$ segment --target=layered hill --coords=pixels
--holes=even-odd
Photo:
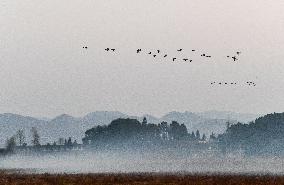
[[[257,154],[273,154],[271,155],[279,154],[284,155],[284,113],[274,113],[272,114],[268,114],[257,119],[253,122],[246,124],[239,123],[231,126],[226,130],[224,134],[220,135],[218,139],[220,143],[225,149],[230,150],[244,150],[248,154],[252,155]]]
[[[23,129],[26,137],[25,141],[29,144],[31,140],[31,135],[30,131],[32,127],[36,127],[41,137],[41,143],[51,143],[58,140],[60,138],[66,138],[71,137],[81,144],[81,140],[84,136],[85,131],[97,125],[104,125],[108,124],[113,120],[119,118],[132,118],[141,121],[144,116],[147,118],[148,122],[157,124],[163,121],[170,122],[174,120],[182,124],[185,124],[190,132],[198,130],[202,133],[208,135],[212,132],[219,134],[224,132],[226,128],[226,122],[236,123],[239,119],[225,119],[221,116],[221,112],[218,114],[221,118],[204,113],[180,112],[171,112],[165,115],[160,118],[150,115],[138,116],[132,116],[116,111],[97,111],[88,114],[82,117],[74,117],[70,115],[63,114],[51,119],[49,118],[37,118],[31,117],[8,113],[0,114],[0,146],[3,147],[5,143],[6,139],[16,134],[17,130]],[[251,121],[257,117],[257,115],[250,117]],[[236,114],[234,118],[238,118],[238,114]]]

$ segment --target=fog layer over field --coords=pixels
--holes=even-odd
[[[284,158],[274,157],[252,157],[230,156],[218,156],[177,154],[171,153],[149,154],[151,153],[107,152],[75,152],[71,154],[64,154],[37,156],[26,156],[14,155],[1,159],[0,166],[1,169],[13,169],[28,170],[25,172],[46,173],[44,172],[53,173],[108,173],[131,172],[168,172],[173,173],[175,172],[190,173],[262,173],[283,174],[284,164]]]

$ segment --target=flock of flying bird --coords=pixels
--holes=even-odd
[[[163,58],[170,58],[170,60],[174,62],[177,61],[192,62],[193,60],[189,58],[185,57],[179,58],[175,57],[177,56],[171,57],[166,53],[162,53],[160,49],[158,49],[154,51],[149,51],[149,50],[145,52],[147,54],[155,58],[159,56],[161,56]],[[242,53],[239,51],[237,51],[236,54],[237,55],[231,56],[228,55],[227,58],[229,58],[234,62],[238,60],[238,56]],[[114,52],[117,50],[113,48],[105,48],[104,50],[108,52]],[[212,57],[211,55],[207,55],[204,53],[203,53],[199,56],[207,58],[211,58]],[[142,49],[140,48],[136,50],[137,55],[138,54],[142,53]],[[182,48],[175,50],[178,52],[182,52],[183,50]],[[83,49],[88,49],[88,46],[83,46]],[[196,52],[196,50],[194,49],[192,49],[191,52]]]
[[[158,56],[159,55],[160,55],[164,58],[169,57],[168,54],[164,53],[165,54],[161,54],[161,50],[157,49],[156,52],[151,51],[147,52],[148,55],[152,55],[154,58]],[[192,59],[186,58],[182,58],[182,60],[186,62],[187,61],[192,62]],[[137,48],[136,53],[141,53],[142,51],[142,49],[138,49]],[[177,59],[177,57],[173,57],[171,58],[174,63]],[[179,49],[176,51],[180,52],[184,49]],[[196,51],[194,50],[193,50],[191,51]]]
[[[160,49],[158,49],[154,51],[145,51],[146,54],[151,56],[155,58],[159,56],[163,58],[170,58],[173,62],[177,61],[192,62],[193,60],[186,57],[181,58],[179,59],[176,57],[171,57],[166,53],[162,53]],[[211,82],[211,85],[237,85],[237,83],[235,82]],[[231,59],[234,62],[240,59],[237,57],[240,56],[241,52],[239,51],[238,51],[233,56],[227,55],[227,58]],[[114,52],[117,50],[114,48],[105,48],[104,50],[107,52]],[[257,85],[253,82],[249,81],[245,83],[245,84],[249,86],[255,86]],[[199,56],[207,58],[211,58],[212,57],[211,55],[207,55],[204,53],[203,53]],[[137,55],[142,53],[142,49],[140,48],[136,50]],[[178,52],[182,52],[183,50],[182,48],[175,50]],[[83,49],[88,49],[88,46],[83,46]],[[196,52],[195,48],[190,51],[192,52]]]
[[[158,49],[157,48],[156,52],[151,51],[147,52],[148,55],[152,55],[154,58],[158,56],[159,55],[161,55],[161,51]],[[163,59],[164,58],[168,57],[168,54],[164,53],[165,54],[162,54]],[[191,62],[193,61],[188,59],[189,58],[184,58],[181,60],[186,61],[190,60],[188,61]],[[142,49],[137,49],[136,53],[141,53],[142,51]],[[177,59],[176,57],[172,57],[172,61],[176,61]],[[176,50],[180,52],[183,50],[181,49]]]
[[[211,82],[211,85],[237,85],[237,83],[235,82]],[[249,86],[256,86],[256,83],[251,81],[247,81],[245,84]]]

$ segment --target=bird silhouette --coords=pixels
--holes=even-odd
[[[153,55],[153,57],[156,57],[156,55]]]
[[[113,51],[115,51],[115,49],[110,49]]]
[[[108,51],[111,49],[107,48],[104,50]]]
[[[151,52],[147,53],[149,54],[153,53]]]
[[[88,47],[87,46],[83,46],[83,49],[88,49]]]
[[[173,58],[173,61],[177,60],[175,59],[177,58]]]
[[[247,81],[246,84],[250,86],[256,86],[256,84],[255,83],[251,81]]]
[[[160,53],[160,50],[157,50],[157,53]]]
[[[186,61],[189,59],[186,58],[182,60]]]
[[[166,55],[163,56],[166,57],[167,57],[167,53]]]
[[[237,51],[236,54],[239,55],[242,53],[239,51]]]
[[[178,49],[177,51],[182,51],[182,49]]]
[[[228,59],[230,56],[227,56]]]
[[[142,50],[141,49],[137,49],[137,53],[140,53]]]
[[[233,55],[232,59],[235,61],[238,60],[235,55],[234,57]]]
[[[207,56],[204,54],[200,55],[203,56]]]
[[[196,50],[191,50],[194,51]]]
[[[189,61],[192,62],[192,60]]]

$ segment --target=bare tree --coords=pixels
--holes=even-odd
[[[64,145],[64,138],[59,138],[58,143],[58,145]]]
[[[19,129],[17,132],[16,136],[17,140],[18,138],[19,146],[23,146],[25,140],[25,136],[24,131],[23,129]]]
[[[15,136],[10,137],[12,138],[7,139],[6,144],[6,150],[9,152],[13,152],[15,148],[16,144],[16,141]]]
[[[32,142],[33,145],[36,146],[40,145],[40,137],[36,128],[34,127],[32,127],[31,131],[33,139]]]

